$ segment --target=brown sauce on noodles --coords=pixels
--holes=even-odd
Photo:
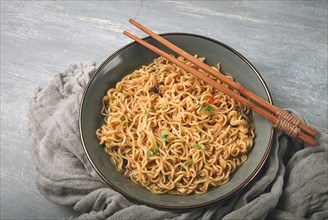
[[[204,83],[182,69],[163,58],[159,57],[150,64],[141,68],[126,76],[113,88],[109,89],[103,99],[103,114],[106,122],[96,133],[97,137],[119,172],[123,173],[134,182],[157,194],[169,193],[174,194],[188,194],[193,193],[202,194],[206,192],[212,187],[216,187],[228,182],[231,176],[247,159],[247,155],[253,146],[254,132],[254,126],[249,117],[249,109],[210,85]],[[194,67],[191,63],[179,57],[180,60]],[[217,65],[215,69],[220,70]]]

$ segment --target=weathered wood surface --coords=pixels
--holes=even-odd
[[[287,107],[295,109],[305,116],[310,123],[321,128],[327,128],[327,1],[187,1],[25,1],[1,1],[1,218],[28,219],[67,219],[78,214],[68,208],[62,207],[52,204],[42,197],[35,187],[35,173],[33,163],[29,154],[29,142],[27,130],[28,101],[37,86],[44,87],[54,75],[64,70],[67,65],[95,59],[98,65],[109,55],[131,41],[121,33],[126,30],[145,36],[127,22],[129,18],[134,18],[157,32],[184,32],[200,34],[222,41],[240,52],[253,63],[263,76],[271,92],[276,105],[283,108]]]

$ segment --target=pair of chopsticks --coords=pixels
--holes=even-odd
[[[226,77],[206,64],[202,62],[193,56],[142,25],[131,18],[129,22],[165,46],[191,62],[208,73],[217,78],[223,83],[227,84],[229,88],[224,86],[203,74],[167,53],[157,48],[151,44],[126,31],[122,32],[127,36],[146,47],[152,51],[172,62],[198,78],[218,89],[264,117],[271,121],[274,127],[292,137],[296,137],[310,145],[316,145],[316,141],[313,137],[318,133],[315,130],[301,122],[300,120],[287,112],[271,104],[234,81]],[[236,90],[237,92],[233,91],[232,89]]]

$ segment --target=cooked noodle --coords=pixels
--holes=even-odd
[[[198,79],[181,68],[161,57],[159,57],[150,64],[141,68],[126,76],[113,88],[109,89],[103,100],[103,108],[102,113],[105,117],[106,122],[96,133],[100,143],[105,145],[105,151],[110,157],[119,172],[123,173],[134,182],[157,194],[169,193],[174,194],[188,194],[193,193],[202,194],[208,191],[211,186],[217,187],[227,182],[239,166],[247,160],[247,155],[253,145],[254,133],[254,127],[249,117],[249,109],[220,91]],[[177,58],[196,69],[194,65],[182,58]],[[213,68],[219,70],[219,65]]]

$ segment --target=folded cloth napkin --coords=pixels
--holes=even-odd
[[[56,75],[44,89],[38,89],[30,101],[29,122],[28,126],[30,138],[30,151],[36,167],[36,181],[37,187],[44,197],[57,204],[70,206],[81,214],[77,219],[177,219],[181,220],[202,219],[264,219],[268,218],[281,219],[324,219],[328,217],[328,171],[328,161],[327,130],[318,129],[318,145],[314,147],[305,146],[301,142],[287,137],[279,131],[275,131],[272,149],[267,161],[259,173],[248,186],[224,202],[217,202],[205,207],[186,210],[163,210],[132,202],[105,184],[92,167],[85,154],[80,139],[78,125],[79,106],[83,92],[91,76],[96,71],[95,62],[69,66],[64,72]],[[292,113],[297,114],[294,110],[289,109]]]

